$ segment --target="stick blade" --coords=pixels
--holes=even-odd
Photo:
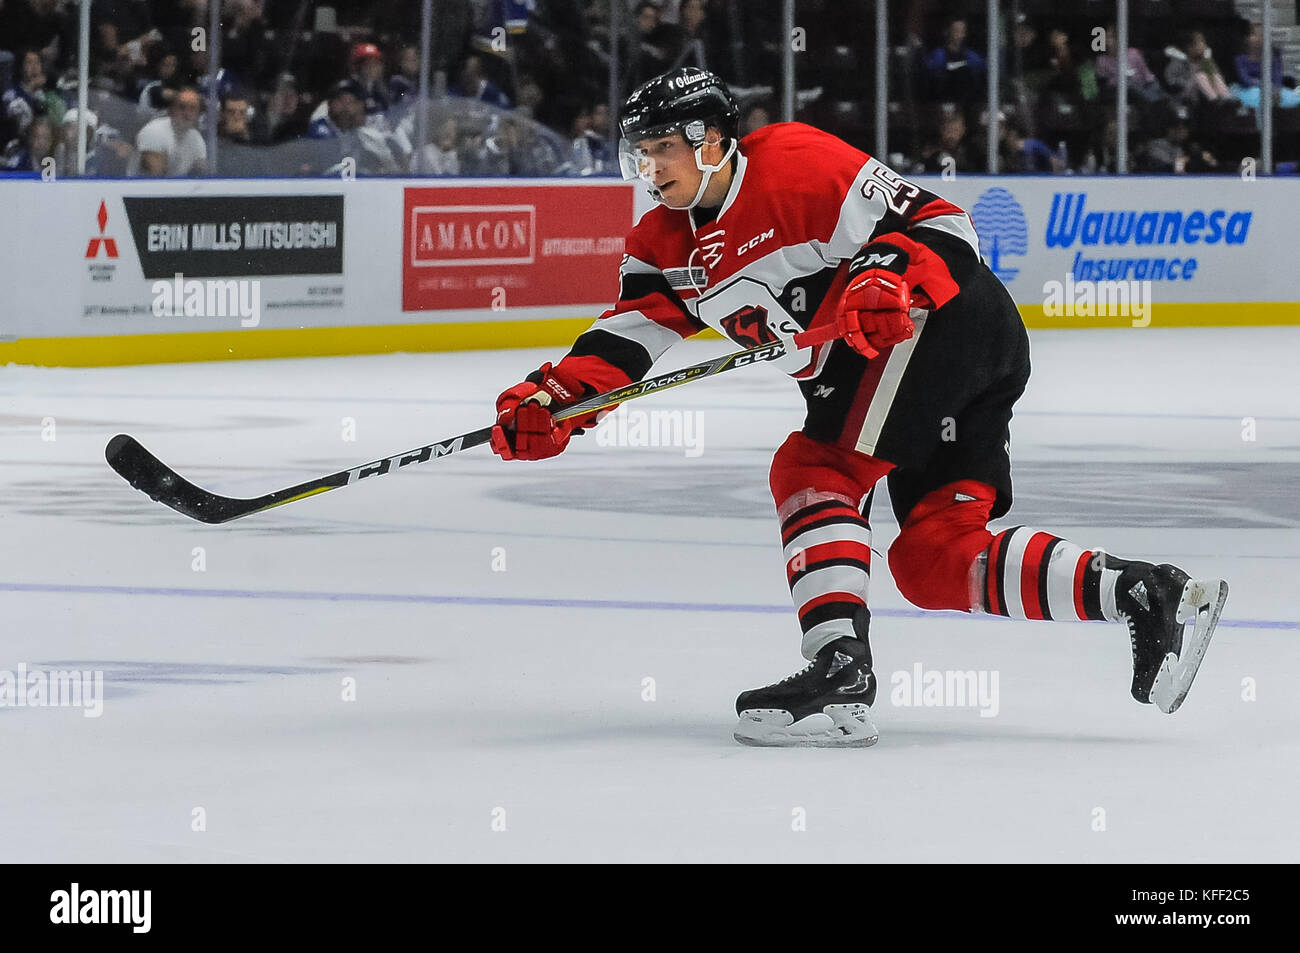
[[[194,520],[212,524],[224,522],[234,517],[223,504],[234,502],[210,493],[187,481],[156,457],[134,438],[121,433],[109,441],[104,452],[109,466],[133,487],[143,492],[151,498]]]

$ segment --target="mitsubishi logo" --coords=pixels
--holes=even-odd
[[[104,236],[108,215],[105,203],[101,200],[97,216],[100,236],[90,238],[85,257],[88,259],[97,258],[102,243],[107,258],[114,259],[119,257],[115,238]]]

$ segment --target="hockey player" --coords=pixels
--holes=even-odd
[[[901,530],[887,558],[899,591],[917,607],[991,613],[1018,618],[1123,621],[1131,634],[1133,698],[1171,713],[1187,693],[1227,594],[1222,580],[1193,581],[1176,566],[1120,559],[1032,528],[987,529],[1012,503],[1009,420],[1030,374],[1028,335],[1008,292],[979,256],[977,236],[967,213],[835,137],[795,122],[763,127],[738,142],[738,107],[723,82],[707,71],[684,67],[650,80],[628,97],[621,122],[624,175],[644,179],[659,205],[644,216],[627,238],[618,302],[581,335],[561,362],[545,365],[499,396],[492,448],[505,459],[538,460],[558,454],[595,416],[554,421],[552,409],[637,381],[669,346],[710,326],[745,347],[783,340],[788,350],[781,363],[804,393],[807,420],[774,454],[770,479],[807,668],[778,683],[739,695],[736,740],[757,745],[865,746],[878,738],[868,710],[878,692],[869,643],[870,504],[874,486],[884,476]],[[826,342],[801,348],[792,339],[807,328]]]

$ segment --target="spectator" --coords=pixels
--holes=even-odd
[[[24,49],[33,49],[37,50],[46,69],[53,68],[60,55],[63,44],[61,37],[67,34],[70,39],[75,39],[69,19],[58,9],[58,0],[8,0],[0,11],[0,47],[14,53]]]
[[[86,139],[87,143],[85,175],[89,177],[121,177],[125,175],[135,152],[129,142],[123,139],[117,129],[101,123],[93,110],[87,110]],[[78,158],[76,145],[78,121],[78,110],[74,106],[64,114],[63,128],[56,154],[58,172],[61,177],[78,176]]]
[[[608,111],[604,103],[593,107],[589,104],[581,107],[574,116],[570,128],[573,174],[585,176],[605,173],[613,170],[614,156],[608,142],[596,128],[596,110],[600,112],[602,129],[607,127]]]
[[[389,80],[388,92],[389,100],[394,106],[404,105],[409,106],[419,94],[420,61],[420,50],[417,44],[407,43],[400,48],[397,64],[399,69]]]
[[[390,103],[388,86],[384,78],[385,69],[383,55],[379,47],[373,43],[357,43],[352,50],[350,60],[350,74],[362,91],[367,121],[375,122],[375,117],[383,117],[388,111]]]
[[[159,42],[150,48],[147,66],[147,78],[141,78],[138,99],[138,108],[141,113],[151,114],[165,110],[180,86],[180,61],[174,50],[165,44]]]
[[[458,127],[456,119],[449,116],[434,125],[432,141],[416,154],[412,163],[411,173],[421,175],[460,175],[460,163],[457,149]]]
[[[1048,53],[1047,45],[1039,33],[1037,26],[1022,13],[1015,22],[1011,46],[1004,51],[1003,57],[1008,72],[1014,79],[1018,77],[1023,80],[1028,88],[1035,89],[1041,88],[1049,72]]]
[[[1201,31],[1194,30],[1185,34],[1177,45],[1171,45],[1164,50],[1168,60],[1165,72],[1165,82],[1179,103],[1190,105],[1199,101],[1216,102],[1232,99],[1231,93],[1214,59]]]
[[[1095,61],[1079,56],[1066,30],[1059,26],[1049,30],[1048,44],[1047,74],[1043,83],[1043,92],[1063,96],[1069,103],[1092,102],[1098,98],[1099,91]]]
[[[56,92],[47,88],[48,81],[42,59],[38,51],[31,49],[22,51],[19,60],[20,80],[0,98],[10,130],[10,135],[22,137],[33,120],[48,116],[57,124],[61,121],[64,111],[63,102]]]
[[[1180,112],[1169,122],[1164,135],[1148,142],[1143,152],[1144,160],[1141,165],[1146,172],[1167,174],[1202,173],[1218,171],[1219,163],[1210,151],[1190,140],[1190,130],[1185,112]]]
[[[633,36],[625,41],[624,60],[627,64],[623,89],[628,91],[645,81],[665,71],[670,60],[668,43],[672,41],[661,27],[661,7],[651,0],[642,0],[636,6],[633,13]]]
[[[121,42],[117,25],[109,20],[96,25],[92,39],[90,71],[95,87],[121,95],[125,95],[134,88],[135,67],[132,61],[132,49]]]
[[[255,85],[267,80],[271,51],[266,40],[267,25],[262,15],[262,0],[224,0],[222,10],[222,35],[221,64],[233,74]]]
[[[536,118],[537,107],[544,101],[545,94],[537,80],[531,73],[520,73],[517,82],[516,109],[517,113],[528,118]]]
[[[317,162],[316,170],[328,175],[336,174],[345,168],[342,163],[351,159],[356,174],[394,174],[402,171],[386,135],[366,123],[364,92],[356,80],[346,79],[334,84],[327,101],[327,115],[311,123],[307,134],[310,139],[321,141],[321,146],[315,153],[318,159],[328,160],[328,164]]]
[[[64,114],[63,127],[59,144],[56,148],[56,167],[59,178],[78,176],[77,130],[79,118],[78,108],[73,107]],[[96,147],[97,141],[98,116],[92,111],[87,109],[85,176],[98,177],[104,174]]]
[[[277,144],[307,136],[312,108],[309,100],[301,95],[296,78],[291,73],[282,73],[277,79],[275,89],[267,98],[265,107],[254,116],[251,128],[251,133],[254,141],[263,144]]]
[[[1129,47],[1125,53],[1125,68],[1128,79],[1129,96],[1149,104],[1159,102],[1166,97],[1157,79],[1147,64],[1143,55],[1137,48]],[[1116,93],[1118,78],[1118,44],[1115,24],[1111,23],[1105,30],[1105,52],[1098,55],[1096,62],[1097,74],[1109,92]]]
[[[740,134],[742,138],[756,130],[770,124],[772,120],[769,106],[764,102],[760,101],[751,104],[744,109],[741,116]]]
[[[563,162],[560,150],[555,145],[551,137],[535,124],[512,115],[506,117],[502,125],[502,139],[508,146],[510,157],[510,174],[525,176],[551,176],[561,174]]]
[[[955,107],[945,111],[939,126],[937,141],[923,148],[921,156],[925,173],[963,172],[975,171],[976,166],[966,139],[967,128],[964,116]]]
[[[92,29],[98,31],[104,24],[111,24],[115,48],[119,49],[125,63],[132,68],[145,66],[149,47],[163,38],[155,28],[151,7],[158,5],[147,0],[110,0],[92,4]]]
[[[1246,50],[1236,56],[1234,60],[1238,82],[1245,87],[1258,87],[1262,82],[1262,67],[1263,35],[1261,27],[1257,24],[1252,24],[1246,39]],[[1272,53],[1272,81],[1275,87],[1283,85],[1283,71],[1280,53],[1275,48]]]
[[[485,76],[481,56],[471,54],[464,61],[456,84],[449,89],[450,94],[464,98],[482,101],[501,108],[510,108],[511,102],[504,92]]]
[[[944,43],[925,57],[924,64],[930,78],[930,89],[932,97],[938,100],[953,102],[964,102],[983,94],[986,63],[984,58],[967,46],[967,20],[957,15],[949,20],[944,30]]]
[[[14,172],[44,172],[43,164],[48,160],[53,160],[58,138],[58,128],[50,116],[40,116],[33,119],[27,126],[22,141],[11,143],[10,149],[5,152],[2,164],[5,171]]]
[[[218,101],[223,100],[233,95],[244,95],[244,84],[238,76],[223,66],[218,68],[213,78],[208,70],[208,58],[206,52],[195,53],[194,62],[197,76],[195,84],[202,100],[207,101],[210,82],[215,78]]]
[[[196,128],[201,111],[201,102],[198,91],[193,87],[183,87],[176,95],[169,107],[167,115],[154,119],[142,128],[137,137],[138,167],[137,174],[149,177],[182,177],[205,174],[207,162],[207,149],[203,138]]]
[[[619,134],[617,127],[611,120],[610,112],[608,103],[603,100],[594,100],[591,107],[590,133],[600,142],[596,147],[599,151],[608,168],[613,168],[616,162],[616,151],[611,142],[611,133],[614,137],[614,144]]]
[[[1232,92],[1245,105],[1251,108],[1258,108],[1260,101],[1260,87],[1262,80],[1263,35],[1261,27],[1256,24],[1251,26],[1246,41],[1246,50],[1235,57],[1235,66],[1239,87]],[[1285,108],[1292,108],[1300,104],[1300,94],[1294,89],[1283,85],[1284,79],[1280,54],[1275,49],[1272,53],[1272,78],[1274,102]]]
[[[1001,169],[1007,173],[1047,174],[1064,172],[1065,168],[1059,157],[1054,154],[1047,144],[1036,138],[1028,136],[1022,122],[1014,117],[1007,117],[1000,122],[1001,148]]]
[[[218,129],[219,147],[215,160],[217,173],[223,176],[243,177],[268,175],[276,171],[265,148],[254,144],[252,129],[253,108],[244,94],[236,93],[222,101]]]
[[[682,0],[675,26],[666,26],[665,43],[670,52],[667,70],[687,65],[708,68],[706,10],[704,0]]]
[[[247,145],[252,142],[250,119],[251,108],[247,98],[241,93],[232,95],[221,102],[221,109],[218,127],[218,136],[222,141]]]

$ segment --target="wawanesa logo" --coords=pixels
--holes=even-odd
[[[1220,242],[1230,245],[1246,243],[1252,215],[1250,211],[1221,209],[1182,211],[1087,210],[1085,193],[1056,193],[1053,198],[1046,234],[1046,247],[1068,248],[1077,242],[1082,245],[1117,245],[1216,244]]]

